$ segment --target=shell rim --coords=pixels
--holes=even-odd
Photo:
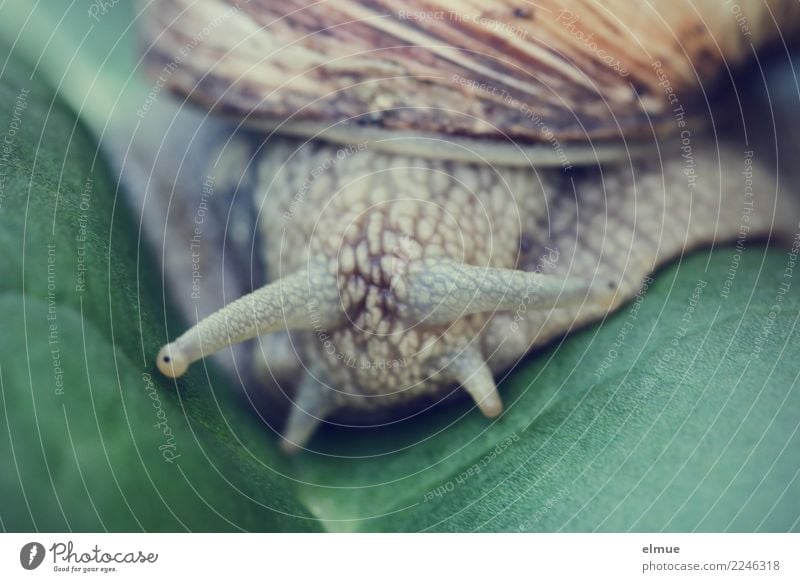
[[[341,145],[365,145],[371,149],[383,152],[446,161],[455,161],[469,163],[489,163],[511,167],[562,167],[566,170],[572,167],[622,161],[645,156],[653,152],[653,141],[628,139],[567,142],[560,143],[558,147],[540,142],[535,143],[515,141],[508,136],[504,141],[487,137],[481,138],[416,131],[370,127],[350,122],[346,120],[330,123],[311,121],[290,121],[267,118],[251,119],[247,123],[248,128],[267,131],[272,135],[285,135],[293,137],[322,140]]]

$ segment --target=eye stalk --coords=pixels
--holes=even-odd
[[[425,261],[409,279],[409,302],[412,316],[433,323],[449,323],[464,315],[517,309],[520,304],[536,309],[548,309],[560,306],[579,305],[585,302],[609,302],[614,294],[614,286],[607,281],[595,281],[564,277],[557,275],[502,268],[492,268],[461,264],[447,259]]]
[[[168,377],[177,378],[185,374],[191,362],[182,352],[177,343],[171,343],[162,347],[157,356],[157,367],[162,374]]]
[[[158,354],[156,363],[160,372],[166,376],[176,378],[183,375],[191,363],[232,345],[269,333],[284,329],[310,329],[314,326],[310,318],[309,306],[315,305],[315,314],[323,325],[334,326],[342,316],[335,277],[329,274],[321,264],[315,264],[307,269],[289,275],[240,298],[207,317],[186,332],[173,342],[162,347]]]

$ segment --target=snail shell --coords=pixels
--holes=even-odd
[[[288,451],[304,446],[320,421],[337,417],[365,422],[424,409],[462,387],[486,416],[497,417],[504,409],[493,378],[533,348],[603,316],[635,295],[654,268],[695,246],[733,239],[740,231],[745,206],[749,236],[792,230],[798,214],[784,198],[776,199],[775,177],[761,167],[759,156],[742,145],[741,130],[731,129],[723,140],[712,140],[715,108],[709,107],[707,89],[760,47],[796,31],[800,5],[788,0],[741,4],[738,15],[721,1],[650,2],[632,10],[630,2],[507,2],[422,3],[331,1],[306,6],[299,2],[169,0],[148,11],[144,31],[148,68],[169,89],[236,123],[260,130],[261,145],[235,132],[232,143],[251,148],[252,193],[269,283],[209,316],[161,350],[156,363],[167,376],[181,376],[193,361],[238,342],[260,337],[252,352],[262,377],[297,385],[282,442]],[[749,166],[761,193],[756,204],[744,197],[739,169]]]
[[[654,127],[674,131],[670,102],[653,65],[657,62],[685,107],[702,98],[699,88],[711,85],[716,77],[752,55],[752,48],[791,34],[800,26],[800,7],[793,1],[742,2],[737,18],[727,3],[716,0],[654,0],[632,10],[629,0],[553,2],[532,3],[507,0],[449,2],[345,1],[319,2],[310,6],[300,1],[169,0],[151,12],[145,30],[154,50],[147,52],[155,71],[192,48],[166,86],[215,111],[233,114],[249,123],[279,120],[285,127],[298,122],[319,122],[323,127],[343,121],[391,130],[476,137],[510,137],[518,141],[547,141],[541,130],[544,125],[562,141],[650,136]]]

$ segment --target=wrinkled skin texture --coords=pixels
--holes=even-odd
[[[650,272],[691,248],[735,239],[787,235],[795,231],[797,212],[782,206],[764,160],[749,158],[748,147],[717,133],[732,120],[702,115],[707,87],[759,48],[795,32],[797,3],[781,0],[738,7],[751,28],[744,37],[728,7],[712,1],[679,5],[665,0],[635,11],[622,1],[546,3],[531,12],[505,0],[461,5],[462,13],[484,15],[526,33],[514,37],[462,19],[404,18],[395,2],[289,3],[173,0],[151,10],[144,31],[152,44],[145,61],[154,74],[168,70],[167,88],[260,131],[317,137],[308,141],[272,135],[247,164],[245,219],[224,222],[238,232],[245,223],[256,232],[251,255],[263,260],[270,284],[247,296],[228,305],[164,347],[156,359],[163,373],[176,377],[199,358],[260,335],[252,353],[256,378],[272,392],[289,392],[294,402],[284,436],[288,447],[303,445],[320,419],[349,416],[363,423],[424,408],[462,386],[486,416],[500,415],[503,407],[492,378],[534,347],[599,318],[635,295]],[[543,157],[520,166],[516,147],[501,149],[501,135],[521,144],[579,145],[591,152],[600,138],[627,150],[598,167],[583,157],[564,156],[564,168],[543,169]],[[176,66],[175,57],[193,32],[209,21],[220,27]],[[681,137],[647,145],[645,157],[626,156],[629,141],[677,134]],[[347,138],[323,136],[347,147],[322,141],[316,130],[345,121]],[[444,149],[453,136],[471,138],[483,156],[461,156],[466,142]],[[391,146],[418,132],[430,145],[390,150]],[[221,149],[248,148],[237,135]],[[610,66],[600,55],[615,55],[624,70]],[[695,111],[705,120],[697,125],[683,116]],[[214,164],[236,179],[232,163]],[[449,10],[451,4],[434,2],[424,8]],[[718,108],[741,113],[741,103]],[[585,30],[592,30],[593,43],[583,41]],[[752,172],[749,187],[741,171]]]
[[[503,408],[492,378],[509,368],[532,349],[603,316],[635,295],[648,275],[661,264],[699,246],[767,236],[788,236],[795,230],[797,213],[758,159],[734,143],[693,141],[689,156],[682,155],[680,142],[662,139],[657,154],[594,167],[517,168],[413,158],[383,153],[374,148],[274,137],[257,149],[251,137],[234,135],[218,160],[215,188],[221,193],[247,185],[236,197],[247,199],[256,237],[251,242],[253,254],[264,261],[267,281],[279,282],[254,293],[268,293],[258,308],[248,297],[211,316],[181,337],[194,335],[192,361],[248,337],[262,336],[247,344],[256,382],[275,394],[287,394],[294,403],[284,433],[288,450],[305,443],[321,419],[336,419],[363,424],[399,417],[435,404],[464,386],[486,416],[496,416]],[[553,277],[515,292],[513,274],[527,276],[534,271]],[[477,289],[466,284],[460,267],[473,267],[481,284]],[[234,223],[227,232],[228,255],[239,256]],[[260,318],[271,323],[256,332],[242,330]],[[171,221],[186,224],[185,210]],[[445,265],[442,271],[430,270],[430,264]],[[747,183],[743,170],[753,171]]]
[[[328,273],[335,277],[340,308],[345,315],[336,327],[313,325],[313,329],[265,337],[254,345],[255,361],[267,365],[260,374],[289,380],[308,375],[302,405],[313,417],[358,410],[364,418],[422,407],[449,394],[463,378],[452,364],[476,352],[496,374],[508,368],[532,348],[603,315],[637,293],[644,279],[661,263],[701,244],[734,239],[744,223],[748,238],[769,232],[775,203],[775,182],[754,163],[753,168],[759,199],[745,219],[741,217],[754,199],[744,193],[744,152],[700,142],[693,151],[694,173],[685,174],[686,160],[664,145],[664,158],[573,170],[492,167],[409,158],[317,142],[309,143],[286,139],[272,146],[258,162],[259,223],[269,277],[275,279],[305,268],[310,260],[323,259]],[[535,309],[523,299],[516,309],[449,317],[441,324],[413,309],[426,301],[409,292],[415,264],[443,258],[470,265],[546,272],[565,280],[610,281],[617,292],[597,298],[587,293],[580,304],[552,309]],[[465,308],[473,297],[459,297]],[[458,284],[448,291],[459,296]],[[775,228],[792,227],[789,220]]]

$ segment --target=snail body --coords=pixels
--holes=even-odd
[[[166,2],[154,18],[158,41],[150,58],[159,63],[174,49],[181,30],[227,8],[227,25],[242,33],[240,44],[222,53],[214,44],[229,42],[224,34],[208,36],[171,79],[171,88],[229,116],[241,116],[267,136],[253,161],[256,220],[269,283],[222,308],[161,349],[156,360],[161,372],[179,377],[192,362],[240,341],[259,338],[252,347],[260,375],[297,386],[282,441],[288,451],[304,446],[320,422],[332,418],[382,418],[421,410],[463,389],[486,417],[498,417],[504,408],[494,380],[532,349],[599,318],[632,298],[653,269],[691,248],[735,238],[743,223],[741,169],[745,158],[764,197],[746,217],[750,236],[791,230],[798,215],[776,193],[775,179],[734,138],[723,144],[708,139],[676,115],[667,86],[689,92],[688,56],[674,57],[675,47],[653,44],[672,59],[668,72],[657,58],[645,67],[640,56],[621,53],[616,71],[599,66],[604,59],[566,25],[538,15],[539,29],[512,3],[494,2],[488,15],[509,25],[501,32],[479,28],[478,41],[497,47],[504,58],[455,45],[451,35],[473,27],[469,19],[461,23],[377,18],[376,7],[390,8],[390,3],[333,2],[306,9],[263,2],[201,4],[205,10],[179,12],[182,1]],[[570,12],[590,15],[607,54],[617,44],[609,23],[578,1]],[[744,55],[737,36],[721,27],[720,40],[732,61]],[[765,41],[775,35],[755,9],[747,14]],[[533,39],[525,42],[507,28],[521,19]],[[559,58],[542,56],[545,39],[564,50]],[[622,29],[639,39],[644,25],[633,19]],[[224,86],[217,81],[231,69],[237,74]],[[480,83],[464,82],[465,74],[486,76]],[[699,55],[711,41],[705,37],[696,41]],[[438,66],[443,70],[432,82],[425,73]],[[452,44],[425,44],[433,35]],[[363,42],[375,43],[371,53],[361,50]],[[343,50],[335,41],[352,40]]]

